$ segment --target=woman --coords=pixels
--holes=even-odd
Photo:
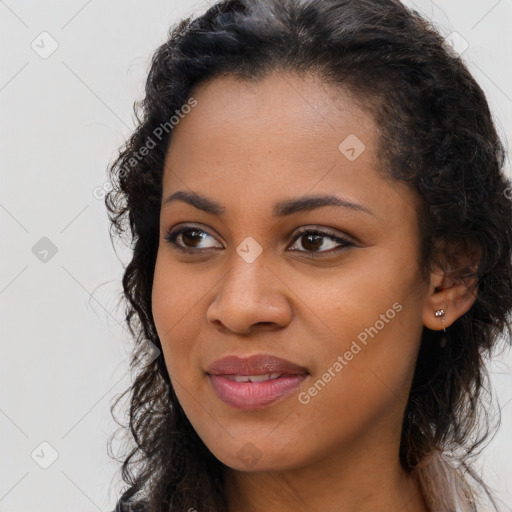
[[[130,429],[136,444],[123,463],[123,477],[129,485],[118,504],[118,510],[171,511],[395,511],[434,512],[480,510],[477,497],[486,487],[467,462],[492,426],[482,420],[483,359],[510,328],[506,318],[512,308],[512,224],[509,185],[503,174],[504,153],[482,90],[432,26],[394,0],[226,0],[214,5],[203,16],[181,22],[154,55],[138,126],[111,169],[113,189],[105,200],[115,232],[133,236],[133,257],[124,274],[127,319],[140,351],[153,346],[157,353],[140,364],[131,390]]]

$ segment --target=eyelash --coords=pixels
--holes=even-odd
[[[309,228],[304,228],[303,230],[298,232],[293,240],[292,245],[305,234],[316,235],[336,242],[341,245],[337,248],[324,251],[291,250],[294,252],[306,253],[314,257],[324,257],[328,255],[336,254],[341,251],[350,247],[355,247],[357,245],[347,239],[317,229]],[[173,231],[171,228],[165,236],[165,240],[175,248],[181,252],[189,254],[196,254],[201,251],[205,251],[212,248],[206,248],[200,249],[188,248],[178,244],[177,239],[182,233],[189,231],[195,231],[212,236],[206,231],[197,227],[186,225]]]

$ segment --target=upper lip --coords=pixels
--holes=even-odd
[[[271,355],[264,354],[262,355],[254,355],[246,357],[240,357],[233,355],[225,357],[216,361],[208,367],[207,373],[214,375],[262,375],[271,373],[296,374],[308,374],[307,369],[290,361]]]

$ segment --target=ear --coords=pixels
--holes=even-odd
[[[476,273],[480,259],[481,251],[477,246],[466,243],[452,243],[452,244],[440,246],[439,250],[441,254],[440,263],[431,271],[429,285],[425,300],[423,314],[423,325],[432,330],[441,330],[451,325],[471,308],[476,298],[477,292],[477,280]],[[444,315],[435,316],[438,310],[444,310]]]

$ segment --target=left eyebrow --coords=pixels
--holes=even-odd
[[[277,217],[282,217],[305,211],[309,211],[326,206],[335,206],[348,208],[356,211],[360,211],[374,216],[374,213],[368,208],[360,204],[351,202],[343,198],[333,195],[313,195],[294,199],[289,199],[278,202],[273,205],[273,214]],[[206,197],[194,192],[177,191],[169,196],[164,201],[164,205],[171,203],[173,201],[182,201],[203,211],[217,216],[224,215],[227,210],[222,205]]]
[[[306,196],[301,198],[286,200],[279,202],[274,205],[273,212],[275,216],[281,217],[304,211],[308,211],[325,206],[334,206],[343,207],[358,211],[361,211],[374,216],[373,212],[365,206],[360,204],[351,202],[347,200],[334,195],[317,195],[315,196]]]

